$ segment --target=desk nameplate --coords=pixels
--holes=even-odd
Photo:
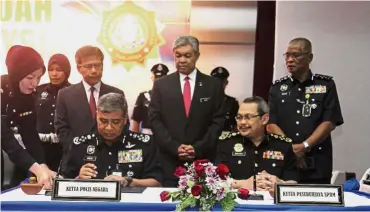
[[[303,205],[315,205],[338,206],[344,206],[344,195],[342,185],[316,184],[276,184],[275,191],[275,199],[274,197],[275,204]]]
[[[53,192],[52,195],[52,200],[83,201],[121,201],[121,186],[119,181],[111,181],[92,179],[93,180],[71,179],[55,179]]]

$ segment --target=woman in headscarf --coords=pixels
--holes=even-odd
[[[8,72],[8,75],[1,76],[1,103],[2,125],[9,126],[15,126],[22,139],[23,144],[30,156],[39,164],[45,164],[45,159],[42,145],[38,134],[36,130],[37,117],[36,117],[34,92],[40,81],[40,79],[45,72],[44,62],[39,53],[30,47],[15,45],[10,48],[6,57],[6,64]],[[25,172],[20,178],[27,177]],[[7,152],[10,150],[8,149],[1,148]],[[47,174],[55,174],[51,172]],[[46,165],[42,165],[46,168]]]
[[[71,70],[71,66],[69,60],[65,55],[61,54],[54,54],[50,59],[48,63],[48,75],[51,82],[44,84],[40,85],[37,89],[37,99],[36,103],[37,115],[37,130],[43,143],[45,153],[46,163],[51,170],[57,171],[62,157],[62,147],[59,142],[55,133],[54,123],[55,109],[56,102],[57,96],[59,90],[70,85],[68,81],[70,74]]]

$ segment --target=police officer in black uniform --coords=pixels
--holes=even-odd
[[[311,73],[309,66],[313,58],[311,42],[305,38],[295,38],[290,42],[285,55],[284,53],[287,68],[291,75],[282,78],[276,81],[271,87],[269,96],[270,114],[270,122],[268,126],[268,130],[273,133],[285,135],[293,139],[293,150],[297,156],[300,175],[299,183],[330,184],[333,167],[333,162],[331,134],[335,127],[343,124],[343,118],[341,112],[338,96],[334,80],[329,76]]]
[[[18,142],[14,136],[14,132],[8,125],[7,117],[2,115],[1,118],[1,149],[5,151],[12,162],[24,170],[28,170],[37,176],[37,183],[42,184],[47,188],[51,188],[53,178],[55,177],[54,173],[48,169],[48,167],[44,164],[38,164],[29,154]],[[3,182],[4,178],[4,171],[1,171],[1,190],[11,188],[9,187],[5,187]],[[3,157],[1,157],[1,167],[4,167]]]
[[[151,90],[140,93],[137,98],[131,119],[131,131],[136,132],[140,132],[148,134],[152,134],[150,125],[148,121],[148,107],[151,100]],[[152,75],[151,79],[154,81],[168,74],[169,70],[167,66],[163,64],[156,64],[151,68]],[[141,131],[140,128],[140,123],[141,125]]]
[[[261,97],[251,97],[244,100],[240,107],[236,118],[237,122],[238,132],[231,133],[221,136],[221,140],[219,146],[219,162],[226,164],[230,168],[231,176],[234,180],[233,185],[234,188],[246,187],[253,190],[253,181],[255,176],[257,189],[263,189],[274,190],[274,183],[295,183],[298,179],[298,174],[296,164],[295,156],[292,150],[291,139],[283,136],[272,134],[267,134],[265,130],[268,120],[268,105]]]
[[[57,171],[59,166],[62,155],[62,147],[59,142],[55,133],[54,125],[55,107],[57,95],[59,90],[70,85],[68,81],[71,69],[70,63],[68,59],[65,55],[61,54],[54,54],[50,59],[48,63],[48,73],[50,82],[39,86],[37,89],[37,99],[36,103],[37,113],[37,129],[42,142],[44,147],[46,159],[46,163],[51,170]]]
[[[44,62],[39,53],[30,47],[15,45],[10,48],[6,57],[6,64],[8,72],[8,75],[1,76],[1,114],[6,116],[7,126],[17,128],[16,131],[22,139],[21,140],[28,153],[40,164],[45,163],[45,159],[42,144],[36,129],[37,120],[35,106],[35,90],[42,76],[45,72]],[[16,185],[26,177],[27,177],[27,173],[21,167],[17,167],[14,176],[14,185]]]
[[[66,178],[95,179],[119,180],[123,186],[139,186],[148,187],[153,186],[157,187],[161,185],[162,171],[157,161],[157,153],[155,145],[152,140],[151,135],[124,131],[127,119],[127,103],[123,94],[109,93],[99,97],[97,108],[97,131],[92,133],[75,138],[67,157],[66,166],[62,174]]]
[[[222,130],[224,134],[228,132],[233,132],[237,131],[236,126],[236,122],[235,118],[239,108],[239,104],[236,98],[226,95],[225,94],[224,106],[225,116],[225,120],[223,130]],[[229,74],[228,70],[223,67],[216,67],[216,68],[212,70],[211,75],[212,77],[216,77],[220,78],[223,82],[224,88],[225,89],[228,84],[228,80]]]

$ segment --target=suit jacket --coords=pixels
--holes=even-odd
[[[62,89],[58,93],[56,105],[55,128],[58,138],[63,147],[63,157],[65,156],[70,146],[74,137],[80,136],[91,132],[96,124],[91,115],[88,101],[86,96],[86,92],[82,82]],[[122,90],[108,85],[103,83],[101,83],[99,95],[100,96],[111,92],[124,94]]]
[[[174,171],[178,165],[182,165],[184,162],[179,160],[178,153],[178,147],[182,144],[193,145],[197,159],[214,159],[217,151],[216,143],[223,127],[224,119],[223,105],[224,91],[221,81],[210,77],[197,71],[197,75],[189,115],[189,117],[186,116],[179,74],[180,73],[176,72],[155,81],[152,92],[149,108],[149,121],[152,127],[155,142],[159,148],[159,156],[164,170],[165,186],[175,186],[177,181],[173,174]]]

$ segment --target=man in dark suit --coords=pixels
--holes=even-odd
[[[149,110],[149,121],[152,127],[154,139],[159,148],[159,155],[161,164],[164,169],[164,180],[163,185],[169,187],[173,187],[177,186],[177,180],[173,173],[177,166],[182,165],[195,159],[207,159],[214,160],[217,148],[216,145],[223,126],[224,118],[223,106],[224,90],[220,81],[204,74],[196,69],[196,63],[199,57],[199,42],[196,37],[188,36],[182,36],[175,41],[173,51],[177,71],[154,82]]]
[[[55,127],[58,138],[63,147],[63,158],[65,158],[72,142],[73,138],[90,132],[96,124],[96,104],[99,97],[105,94],[113,92],[114,93],[119,93],[123,94],[123,91],[117,88],[105,84],[101,82],[104,56],[102,52],[99,48],[92,46],[83,46],[76,52],[75,57],[77,68],[83,78],[82,82],[79,83],[60,90],[57,97],[55,123]]]

